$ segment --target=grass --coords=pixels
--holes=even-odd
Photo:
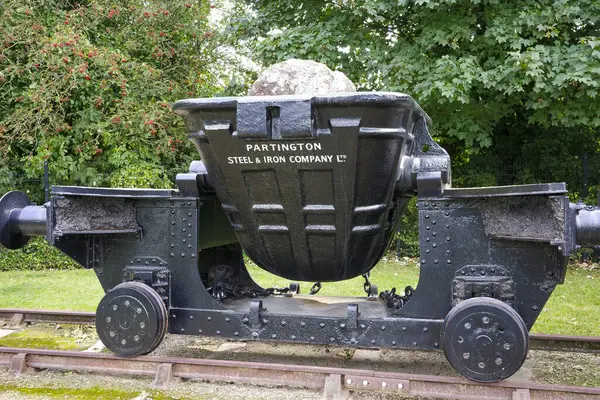
[[[69,270],[67,271],[32,271],[0,272],[0,308],[32,308],[94,311],[104,292],[92,270]],[[593,336],[600,336],[600,269],[588,270],[570,267],[564,284],[557,287],[533,328],[532,332],[572,335]],[[407,284],[415,287],[418,282],[419,270],[413,262],[393,262],[385,260],[372,270],[371,279],[381,289],[389,289],[394,285],[401,291]],[[362,276],[348,280],[334,283],[324,283],[319,295],[364,296]],[[250,264],[249,269],[254,279],[264,287],[286,287],[290,282],[268,273]],[[308,293],[313,282],[301,282],[301,293]]]
[[[98,280],[92,270],[46,270],[44,271],[20,271],[0,272],[0,308],[24,308],[84,311],[95,311],[98,304],[104,293]]]
[[[5,347],[34,348],[64,350],[84,350],[92,346],[98,340],[94,328],[89,326],[69,325],[62,326],[52,324],[50,325],[44,324],[32,326],[28,329],[15,332],[0,339],[0,346]]]
[[[564,285],[557,286],[532,329],[532,332],[587,336],[600,336],[600,269],[590,270],[572,267],[568,269]]]
[[[55,387],[44,386],[40,387],[24,386],[12,384],[0,384],[0,393],[13,393],[15,398],[19,398],[16,394],[26,396],[26,398],[48,398],[80,400],[122,400],[138,398],[146,398],[156,400],[160,400],[181,399],[181,397],[173,397],[166,395],[159,391],[155,390],[133,391],[129,391],[96,386],[88,388],[83,388],[79,387],[75,388]]]

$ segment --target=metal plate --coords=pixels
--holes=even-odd
[[[405,379],[400,379],[385,377],[364,376],[348,374],[344,376],[344,387],[353,390],[366,390],[396,393],[403,393],[407,394],[410,393],[410,381]]]
[[[69,186],[52,186],[52,195],[77,196],[84,196],[120,198],[169,198],[173,196],[174,191],[169,189],[143,189],[121,188],[106,188]]]
[[[475,197],[476,198],[480,197],[513,196],[549,195],[563,195],[567,193],[566,185],[563,183],[549,183],[545,184],[533,184],[519,185],[499,186],[487,187],[465,188],[458,188],[446,189],[444,192],[444,197],[461,198]]]

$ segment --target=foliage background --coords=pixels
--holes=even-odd
[[[48,160],[53,184],[73,185],[169,188],[175,173],[184,170],[197,153],[186,139],[180,118],[172,113],[170,104],[177,99],[208,96],[231,91],[228,83],[236,78],[244,80],[244,73],[237,74],[234,60],[221,51],[219,35],[211,26],[208,16],[214,5],[206,1],[184,0],[160,1],[115,0],[111,1],[28,0],[1,2],[0,30],[0,193],[13,188],[22,188],[26,181],[40,177],[44,160]],[[42,192],[37,188],[30,194],[39,202]]]
[[[23,249],[11,251],[0,248],[0,271],[39,270],[46,270],[50,269],[57,270],[69,270],[82,268],[82,267],[63,254],[57,249],[48,245],[44,239],[40,238],[33,238]]]

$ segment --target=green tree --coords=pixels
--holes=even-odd
[[[95,0],[75,2],[66,0],[22,0],[0,2],[0,192],[19,186],[18,176],[30,179],[40,176],[44,159],[49,161],[52,183],[99,186],[117,186],[168,187],[175,172],[184,170],[197,153],[187,141],[180,120],[170,109],[171,102],[181,98],[211,96],[227,87],[227,74],[220,59],[217,36],[207,20],[212,4],[199,0],[144,1],[138,0]]]
[[[598,30],[600,19],[600,2],[596,0],[519,1],[481,0],[312,0],[239,0],[230,23],[230,31],[235,38],[242,37],[263,63],[269,64],[291,58],[314,59],[344,72],[363,90],[383,90],[404,92],[413,96],[433,118],[433,133],[450,149],[458,173],[469,163],[470,155],[501,141],[508,141],[510,155],[530,151],[539,168],[557,168],[550,178],[569,181],[573,186],[572,171],[581,152],[587,151],[591,154],[597,152],[600,121],[600,37]],[[487,157],[495,151],[483,150]]]

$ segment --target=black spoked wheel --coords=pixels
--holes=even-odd
[[[117,286],[106,294],[100,302],[96,312],[96,328],[100,339],[107,348],[118,355],[129,357],[151,353],[162,341],[167,331],[168,318],[167,309],[161,298],[153,289],[146,285],[138,282],[127,282]]]
[[[460,303],[449,312],[444,321],[442,328],[442,340],[444,352],[449,362],[456,370],[469,379],[481,382],[493,382],[502,380],[509,377],[519,370],[526,358],[529,342],[528,330],[523,320],[517,312],[507,304],[495,299],[483,297],[467,299]]]

